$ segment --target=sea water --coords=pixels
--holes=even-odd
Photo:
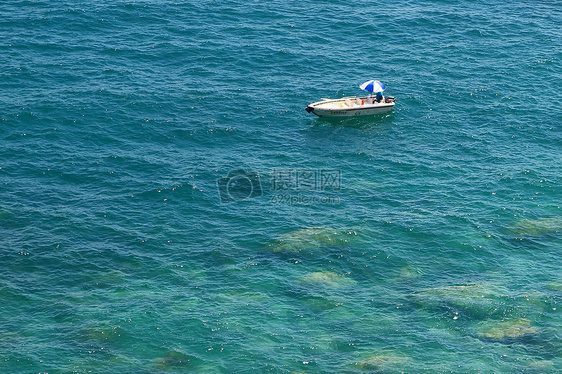
[[[312,1],[34,1],[13,0],[0,3],[0,271],[0,373],[557,373],[562,366],[562,188],[561,74],[562,68],[562,4],[558,1],[424,1],[364,2]],[[380,79],[397,99],[393,113],[370,117],[328,120],[304,112],[307,103],[361,93],[358,86],[368,79]]]

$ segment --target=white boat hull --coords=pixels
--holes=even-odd
[[[345,97],[340,99],[329,99],[309,104],[306,109],[307,112],[312,113],[320,117],[347,117],[373,115],[387,112],[392,110],[395,105],[394,98],[388,98],[382,102],[373,102],[373,97]]]

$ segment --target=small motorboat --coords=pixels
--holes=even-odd
[[[371,80],[360,85],[360,88],[369,92],[376,93],[376,95],[370,95],[362,97],[353,96],[336,99],[327,99],[309,104],[306,108],[307,113],[312,113],[320,117],[338,117],[361,116],[378,114],[391,111],[395,105],[395,98],[391,96],[384,97],[382,93],[387,87],[378,81]]]
[[[359,116],[379,114],[392,110],[395,105],[395,98],[388,96],[379,101],[377,101],[375,96],[359,97],[352,96],[354,97],[345,97],[338,99],[325,99],[321,101],[309,104],[306,108],[307,112],[312,113],[320,117],[336,117]]]

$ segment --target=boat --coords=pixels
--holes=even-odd
[[[336,99],[327,99],[309,104],[305,109],[308,113],[312,113],[320,117],[338,117],[361,116],[378,114],[390,111],[395,107],[395,98],[391,96],[384,97],[382,93],[387,87],[379,81],[373,80],[369,80],[358,86],[363,90],[377,94],[361,97],[353,96]]]
[[[373,115],[387,112],[392,110],[395,105],[395,98],[390,96],[385,97],[381,100],[377,101],[375,96],[358,97],[353,96],[336,99],[325,99],[308,105],[305,110],[309,113],[312,113],[320,117],[339,117],[358,116]]]

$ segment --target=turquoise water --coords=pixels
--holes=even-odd
[[[382,3],[319,1],[220,2],[120,1],[12,1],[0,3],[1,94],[0,99],[0,268],[0,373],[557,373],[562,365],[562,200],[562,133],[561,129],[562,11],[561,2],[401,1]],[[357,119],[325,120],[304,112],[306,105],[321,98],[360,94],[359,83],[379,78],[398,101],[392,114]]]

